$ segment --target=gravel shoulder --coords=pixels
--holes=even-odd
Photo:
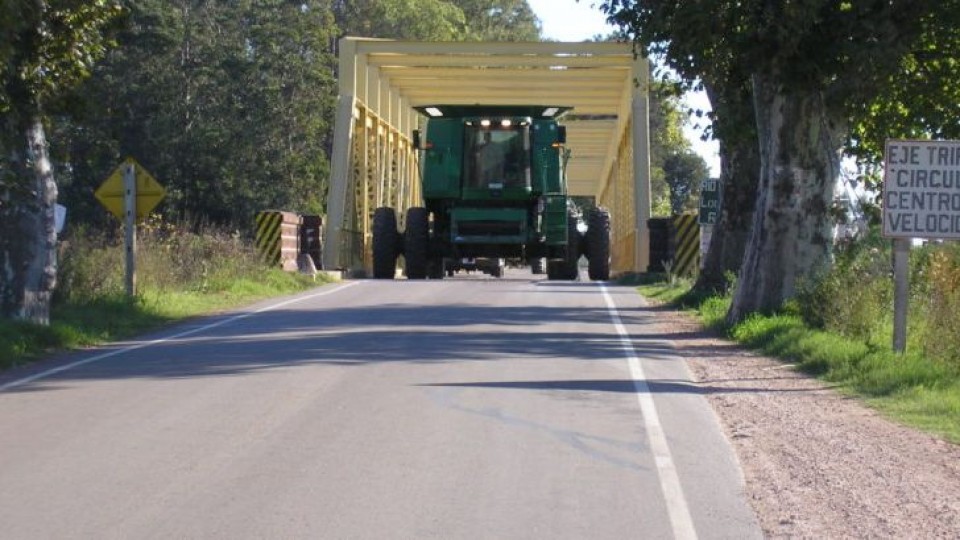
[[[960,538],[960,447],[892,422],[856,399],[841,395],[822,382],[794,370],[789,364],[750,352],[705,330],[689,315],[664,309],[659,316],[665,336],[676,344],[676,354],[685,358],[700,388],[714,408],[742,466],[749,498],[766,537],[781,538]]]

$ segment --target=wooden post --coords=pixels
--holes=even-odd
[[[894,292],[894,317],[893,350],[901,354],[905,352],[907,336],[907,320],[909,293],[909,253],[911,245],[911,240],[898,238],[893,241]]]
[[[125,241],[125,286],[127,297],[133,297],[136,293],[136,271],[135,267],[136,247],[136,210],[137,198],[135,165],[131,162],[125,165],[123,177],[124,182]]]

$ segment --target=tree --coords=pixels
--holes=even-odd
[[[881,160],[885,140],[889,138],[917,139],[922,138],[960,139],[960,42],[955,25],[931,18],[924,20],[920,42],[901,59],[899,69],[889,77],[883,90],[873,99],[854,104],[854,119],[848,151],[862,163],[877,166]]]
[[[541,26],[538,18],[525,0],[448,0],[453,4],[459,7],[465,15],[467,29],[465,39],[483,41],[539,41],[541,36]]]
[[[937,2],[932,0],[843,2],[808,0],[797,2],[734,1],[718,0],[690,4],[661,0],[606,0],[601,7],[627,28],[648,53],[661,56],[688,81],[700,75],[706,83],[724,82],[724,73],[749,73],[756,120],[760,155],[759,186],[753,223],[728,319],[734,322],[755,311],[772,311],[793,295],[798,279],[815,277],[829,262],[832,239],[830,208],[833,189],[839,174],[839,159],[854,104],[873,99],[899,67],[899,61],[918,41],[924,25],[954,21],[955,1]]]
[[[122,46],[112,51],[80,94],[83,113],[72,126],[69,149],[64,152],[74,174],[66,193],[77,207],[91,200],[90,193],[123,156],[133,155],[167,187],[168,195],[163,208],[174,217],[225,224],[242,229],[251,229],[253,215],[261,209],[276,208],[318,214],[324,206],[328,163],[325,147],[330,137],[333,100],[335,96],[331,44],[335,29],[330,9],[324,1],[248,0],[228,3],[185,0],[140,0],[132,7],[127,24],[117,38]]]
[[[709,177],[709,170],[704,160],[698,155],[690,150],[685,150],[671,154],[666,158],[663,168],[666,182],[670,190],[670,199],[671,213],[675,215],[690,211],[696,211],[700,187],[703,181]]]
[[[88,75],[95,62],[105,53],[108,43],[105,31],[122,10],[118,0],[93,0],[85,2],[66,0],[6,0],[0,7],[0,151],[3,157],[0,163],[0,280],[0,316],[17,318],[48,325],[51,296],[56,283],[56,233],[54,227],[54,208],[57,198],[57,187],[50,159],[44,124],[46,107]]]
[[[540,37],[540,22],[525,0],[334,0],[333,9],[342,36],[374,37],[406,40],[445,41],[479,40],[488,41],[538,41]]]
[[[669,157],[689,150],[690,146],[683,133],[684,116],[680,107],[677,85],[670,82],[658,81],[652,78],[649,93],[649,127],[650,135],[651,215],[656,216],[670,216],[673,212],[671,202],[671,191],[665,170],[665,164]]]
[[[716,87],[712,84],[704,83],[704,87],[713,108],[713,134],[719,141],[721,164],[720,182],[721,190],[721,205],[719,218],[713,227],[710,242],[701,271],[694,286],[697,290],[709,292],[726,292],[729,286],[728,276],[738,273],[741,267],[753,221],[755,204],[759,180],[759,156],[755,117],[752,106],[752,95],[748,77],[741,74],[728,74],[725,83]]]
[[[466,30],[466,21],[463,11],[452,3],[444,0],[334,0],[333,5],[334,15],[342,36],[370,37],[409,40],[438,41],[461,40]]]

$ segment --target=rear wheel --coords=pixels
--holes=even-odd
[[[408,279],[425,279],[428,274],[429,222],[427,209],[422,207],[415,207],[407,209],[406,220],[406,226],[404,236],[404,250],[406,273]]]
[[[588,271],[590,279],[596,281],[602,281],[609,280],[610,274],[610,219],[609,212],[602,208],[595,208],[588,214],[588,229],[586,233],[586,253],[588,260]]]
[[[396,214],[394,208],[382,207],[374,210],[372,226],[373,278],[378,279],[391,279],[395,277],[398,237]]]

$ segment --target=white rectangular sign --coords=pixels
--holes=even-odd
[[[960,239],[960,141],[904,140],[888,140],[885,145],[883,195],[883,236],[891,238],[921,238]]]

